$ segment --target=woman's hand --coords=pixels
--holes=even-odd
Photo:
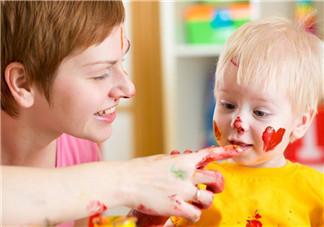
[[[172,155],[160,155],[144,158],[140,158],[129,161],[128,166],[123,173],[127,176],[124,180],[125,184],[123,187],[128,202],[128,206],[133,208],[142,213],[157,216],[181,216],[195,222],[200,219],[201,210],[210,206],[213,200],[214,194],[223,191],[223,179],[221,174],[213,171],[203,170],[204,166],[213,161],[232,157],[240,153],[241,149],[236,146],[228,146],[224,147],[211,147],[192,153],[187,151],[183,154],[174,151]],[[197,188],[198,183],[207,185],[206,190],[201,190]],[[135,215],[140,219],[139,215]],[[166,219],[160,218],[165,221]]]

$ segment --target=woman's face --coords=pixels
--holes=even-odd
[[[55,132],[60,133],[64,132],[75,136],[92,140],[96,142],[101,142],[109,138],[112,132],[112,124],[116,116],[116,107],[118,106],[120,98],[129,98],[135,95],[135,89],[134,85],[130,80],[122,65],[123,57],[127,53],[130,44],[128,40],[124,35],[122,25],[115,27],[107,38],[102,43],[91,46],[84,51],[78,54],[69,56],[62,61],[57,71],[57,75],[54,81],[51,96],[51,101],[49,106],[44,98],[39,95],[37,102],[38,113],[42,113],[46,118],[46,126]]]

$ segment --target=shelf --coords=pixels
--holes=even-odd
[[[223,49],[223,45],[207,44],[181,44],[176,46],[176,50],[175,52],[177,57],[218,57]]]

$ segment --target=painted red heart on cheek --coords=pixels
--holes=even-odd
[[[264,144],[264,151],[268,151],[274,149],[274,147],[278,145],[282,140],[283,136],[285,132],[285,129],[283,128],[279,128],[276,132],[275,129],[273,127],[269,126],[268,126],[263,133],[262,137]]]

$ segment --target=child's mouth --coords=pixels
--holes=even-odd
[[[248,144],[240,141],[230,140],[229,139],[229,143],[232,145],[235,145],[239,146],[245,150],[249,149],[249,148],[253,147],[253,144]]]

